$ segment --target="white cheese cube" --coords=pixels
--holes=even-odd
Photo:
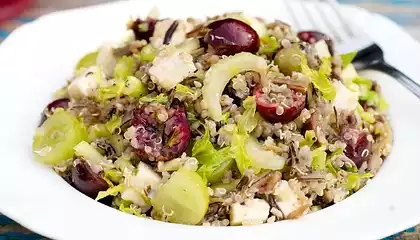
[[[103,46],[98,50],[98,54],[96,62],[97,66],[99,66],[102,70],[107,78],[109,78],[113,77],[113,73],[117,62],[115,57],[113,53],[113,48],[112,44],[107,44]]]
[[[161,54],[156,57],[153,62],[153,66],[149,69],[149,73],[154,81],[160,86],[165,89],[169,90],[175,87],[178,83],[182,82],[186,78],[193,74],[196,68],[193,62],[193,57],[189,54],[185,52],[180,52],[173,50],[166,49],[168,50],[163,50]]]
[[[276,198],[276,202],[278,206],[281,210],[284,215],[287,216],[292,212],[296,210],[300,205],[297,197],[293,191],[290,187],[287,181],[283,180],[282,180],[274,190],[274,194]]]
[[[167,20],[160,21],[156,23],[153,35],[150,39],[151,43],[153,47],[158,48],[162,46],[163,44],[164,38],[168,30],[174,22],[175,20],[171,19],[167,19]],[[178,21],[178,25],[175,30],[171,37],[170,42],[171,45],[175,45],[183,42],[186,38],[186,33],[190,32],[193,28],[193,25],[187,22],[188,21],[176,20]]]
[[[344,69],[343,70],[341,74],[341,78],[345,80],[347,79],[352,80],[357,77],[358,77],[358,74],[356,70],[352,64],[350,64]]]
[[[231,225],[239,225],[249,223],[263,223],[268,218],[269,214],[270,207],[268,203],[261,199],[247,199],[244,205],[239,203],[235,203],[231,206],[230,215],[230,221]]]
[[[101,71],[98,67],[90,67],[80,76],[76,78],[72,81],[68,87],[68,92],[70,96],[70,97],[74,98],[91,97],[96,95],[96,92],[99,86],[98,82],[100,83],[104,77],[105,77]]]
[[[121,197],[122,199],[130,201],[134,203],[141,207],[145,207],[149,205],[144,201],[144,200],[141,194],[142,193],[137,192],[134,188],[127,188],[122,192]]]
[[[143,190],[149,186],[153,189],[157,188],[161,181],[161,179],[159,175],[155,172],[147,165],[141,162],[139,163],[137,175],[133,176],[129,176],[127,185],[131,187],[134,187],[137,191],[142,192],[143,192]]]
[[[329,51],[327,43],[326,44],[325,40],[320,40],[322,41],[319,41],[314,45],[319,57],[322,58],[327,57],[327,58],[331,57],[331,55]]]
[[[358,92],[355,92],[350,90],[344,85],[339,81],[334,81],[333,85],[336,90],[336,96],[333,104],[337,109],[348,110],[352,111],[352,110],[356,109],[356,108],[358,104]]]

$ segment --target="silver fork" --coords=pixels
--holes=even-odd
[[[336,0],[311,0],[304,2],[302,0],[298,0],[305,15],[311,24],[313,29],[302,29],[302,25],[300,21],[301,17],[298,17],[294,9],[287,0],[285,2],[285,3],[289,13],[292,15],[293,23],[299,30],[315,30],[323,32],[321,25],[323,25],[326,32],[328,32],[333,41],[338,44],[335,50],[340,54],[357,51],[358,53],[352,62],[357,70],[372,69],[383,72],[395,78],[400,83],[420,99],[420,85],[409,77],[397,69],[386,62],[385,63],[384,54],[381,48],[375,43],[361,30],[355,31],[352,25],[348,23],[342,13],[339,5]],[[325,7],[330,7],[338,24],[338,27],[332,23],[329,13],[325,11]],[[321,23],[315,20],[321,20]],[[312,11],[315,10],[316,14]]]

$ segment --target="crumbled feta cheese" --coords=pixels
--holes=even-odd
[[[166,34],[166,33],[175,20],[171,19],[166,20],[160,21],[156,23],[155,28],[153,35],[150,39],[151,43],[153,47],[158,48],[162,46],[163,45],[163,41]],[[193,25],[186,21],[178,20],[178,25],[171,38],[170,43],[174,45],[182,43],[186,38],[186,33],[190,32],[193,28]]]
[[[268,219],[270,206],[267,202],[261,199],[246,199],[244,206],[240,203],[235,203],[231,206],[230,215],[230,221],[232,225],[240,225],[245,223],[254,222],[264,223],[263,222]]]
[[[349,79],[353,80],[354,78],[358,77],[358,74],[356,70],[352,64],[350,64],[344,69],[343,70],[341,74],[341,78],[345,80],[345,79]]]
[[[138,191],[142,191],[149,186],[153,189],[158,187],[159,183],[160,184],[161,180],[160,176],[155,172],[147,165],[141,162],[139,163],[137,175],[133,176],[129,176],[127,185],[133,187]]]
[[[191,75],[196,69],[196,68],[193,62],[193,57],[189,54],[185,52],[180,52],[173,49],[165,49],[153,60],[153,66],[150,68],[149,73],[154,81],[163,88],[168,90],[174,88],[176,84],[182,81],[187,77]]]
[[[97,67],[90,67],[80,76],[76,78],[72,81],[68,87],[68,92],[71,98],[74,98],[91,97],[96,95],[96,91],[99,86],[98,82],[99,83],[101,83],[105,77],[102,71]]]
[[[133,188],[128,188],[124,190],[121,195],[121,198],[125,200],[131,201],[135,204],[139,205],[141,207],[148,206],[146,202],[144,200],[139,192],[138,192]]]
[[[326,44],[325,40],[320,40],[322,41],[318,41],[315,45],[315,48],[317,52],[319,57],[322,58],[327,57],[327,58],[331,57],[331,55],[329,51],[327,43]]]
[[[276,202],[278,206],[286,217],[300,206],[298,199],[296,195],[290,187],[287,181],[283,180],[276,187],[274,191],[274,195],[276,198]]]
[[[352,111],[352,110],[356,109],[358,102],[358,93],[350,90],[339,81],[335,81],[333,84],[336,90],[336,96],[333,103],[336,108],[341,109],[348,110]]]
[[[113,45],[111,44],[105,44],[99,49],[97,58],[96,63],[103,71],[105,75],[107,78],[111,78],[113,75],[114,69],[116,65],[116,59],[113,53]]]

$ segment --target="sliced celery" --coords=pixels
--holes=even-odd
[[[245,110],[238,123],[238,127],[239,131],[248,133],[252,132],[257,125],[258,123],[258,118],[256,112],[256,106],[255,97],[253,96],[249,96],[244,100],[242,105],[245,109]]]
[[[327,155],[325,151],[326,149],[325,145],[320,147],[312,151],[312,168],[315,170],[325,170],[327,167]]]
[[[93,164],[100,164],[105,158],[95,147],[84,141],[82,141],[74,147],[75,153],[77,155],[82,157],[86,160]]]
[[[106,124],[94,124],[96,125],[91,125],[88,129],[88,141],[91,142],[99,138],[108,137],[112,134],[111,133],[105,125]]]
[[[170,222],[185,224],[197,224],[201,222],[208,209],[209,197],[207,187],[202,178],[195,172],[182,168],[176,172],[166,183],[159,188],[156,194],[151,201],[155,211]]]
[[[114,75],[116,79],[119,79],[124,80],[129,76],[133,75],[133,72],[135,64],[134,60],[132,57],[124,56],[118,60],[114,70]]]
[[[82,68],[87,68],[92,66],[96,64],[96,60],[98,55],[98,52],[96,51],[87,54],[81,58],[77,64],[75,69],[76,71]]]
[[[141,50],[139,59],[142,61],[147,62],[152,62],[158,53],[158,50],[154,48],[151,44],[149,44],[145,46]]]
[[[305,145],[311,147],[317,140],[316,135],[314,130],[307,130],[305,133],[305,137],[300,143],[300,147],[305,146]]]
[[[123,89],[123,94],[129,96],[133,97],[138,98],[148,93],[148,90],[146,85],[142,83],[139,79],[133,76],[128,76],[126,80],[125,87],[124,91]]]
[[[206,73],[202,90],[203,96],[203,100],[207,103],[209,115],[214,121],[222,121],[222,111],[220,103],[220,98],[224,89],[230,80],[232,78],[238,74],[245,71],[255,71],[259,73],[261,77],[261,82],[265,82],[264,79],[267,69],[267,64],[264,58],[246,52],[242,52],[232,56],[228,57],[211,66],[209,70]]]
[[[33,146],[33,151],[35,159],[45,164],[52,165],[58,164],[68,159],[73,157],[74,151],[73,147],[77,145],[78,143],[87,139],[87,134],[86,129],[82,123],[71,114],[61,109],[57,109],[53,116],[47,119],[40,128],[37,129],[34,139]]]
[[[124,150],[124,141],[123,136],[119,135],[112,135],[109,139],[112,146],[116,152],[117,156],[121,156]]]
[[[113,134],[114,133],[119,130],[120,132],[120,129],[119,129],[121,125],[122,117],[120,116],[113,115],[109,121],[105,123],[105,125],[109,132]]]
[[[265,150],[262,144],[258,142],[258,140],[251,136],[249,136],[247,141],[245,145],[246,153],[250,157],[252,164],[253,169],[261,169],[280,170],[284,167],[285,159],[279,155],[269,150]]]

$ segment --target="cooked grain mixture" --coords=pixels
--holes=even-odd
[[[152,17],[129,20],[127,35],[121,43],[100,46],[97,51],[86,54],[77,64],[74,75],[65,87],[53,94],[55,98],[44,110],[43,122],[37,130],[33,145],[34,156],[39,161],[51,167],[67,181],[82,193],[120,211],[140,217],[176,223],[213,226],[250,225],[293,219],[322,209],[340,201],[362,188],[378,171],[385,158],[390,152],[392,141],[391,129],[386,114],[387,104],[381,95],[379,86],[371,80],[359,76],[350,62],[355,54],[334,55],[331,41],[318,32],[295,32],[286,24],[279,21],[269,22],[239,13],[228,13],[203,20],[197,19],[184,20]]]

